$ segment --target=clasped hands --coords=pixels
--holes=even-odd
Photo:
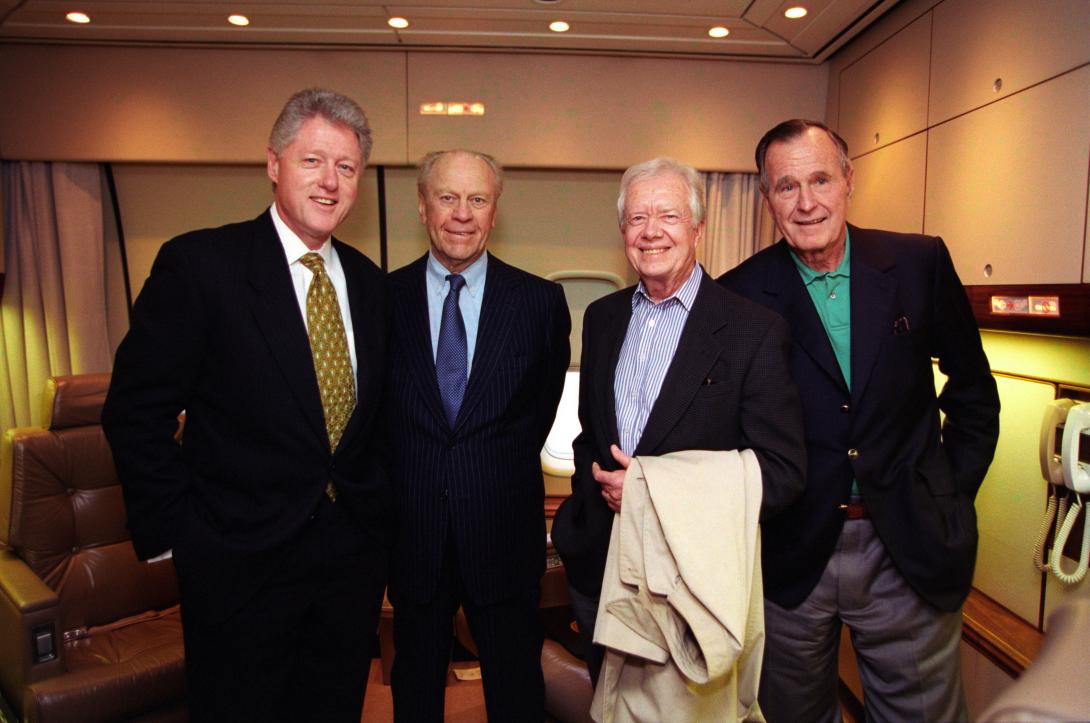
[[[604,471],[597,462],[592,463],[592,475],[601,488],[601,493],[609,508],[615,513],[619,513],[620,509],[624,479],[631,457],[623,452],[616,444],[612,444],[609,449],[615,461],[620,465],[620,469],[613,471]]]

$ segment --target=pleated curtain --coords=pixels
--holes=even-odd
[[[104,169],[97,164],[19,161],[2,163],[4,282],[0,320],[0,429],[39,425],[43,422],[43,390],[48,376],[110,371],[113,352],[127,322],[122,275],[117,247],[107,248],[104,225],[113,231],[112,204],[104,204]]]
[[[707,213],[704,238],[697,250],[697,259],[709,274],[714,278],[731,269],[750,256],[776,240],[774,222],[762,203],[757,175],[749,173],[713,173],[702,173],[705,181]]]

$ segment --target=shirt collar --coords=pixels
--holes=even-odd
[[[306,253],[312,252],[294,232],[288,227],[279,214],[275,202],[270,207],[272,220],[280,241],[284,249],[289,264],[297,263]],[[332,260],[332,250],[331,239],[327,238],[320,248],[316,252],[322,256],[324,263],[328,269]]]
[[[476,260],[459,274],[465,279],[465,288],[474,299],[480,293],[486,278],[488,252],[485,252]],[[429,249],[426,275],[430,292],[439,295],[444,292],[447,283],[446,278],[451,272],[444,267],[435,256]]]
[[[845,249],[843,257],[835,270],[828,272],[818,272],[803,263],[792,248],[790,255],[803,280],[804,285],[808,286],[817,279],[822,277],[837,278],[850,278],[850,230],[845,226]]]
[[[696,262],[690,275],[680,288],[671,295],[657,303],[664,304],[673,299],[677,300],[688,313],[692,307],[698,292],[702,276],[702,266]],[[633,295],[632,304],[633,310],[643,300],[655,304],[646,293],[645,287],[641,279]]]

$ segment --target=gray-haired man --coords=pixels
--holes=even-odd
[[[384,375],[387,308],[383,274],[365,256],[330,236],[352,207],[371,145],[370,129],[359,105],[341,94],[310,88],[291,97],[274,126],[267,154],[267,172],[274,185],[274,203],[254,220],[185,234],[164,244],[132,312],[132,327],[119,349],[103,419],[125,494],[132,540],[141,560],[172,550],[180,587],[192,721],[286,720],[359,721],[373,637],[386,576],[391,516],[385,481],[370,445]],[[174,441],[178,414],[186,411],[182,445]]]

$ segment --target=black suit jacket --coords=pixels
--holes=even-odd
[[[805,456],[799,396],[788,372],[789,331],[784,321],[761,307],[717,286],[705,273],[662,386],[634,454],[659,455],[682,450],[753,450],[759,460],[763,484],[762,518],[786,507],[802,489]],[[563,560],[569,581],[581,593],[593,596],[600,592],[614,514],[607,506],[590,471],[593,461],[608,471],[619,468],[608,448],[618,441],[614,393],[614,374],[631,315],[633,286],[592,303],[584,318],[580,382],[579,415],[582,430],[574,442],[575,464],[571,495],[559,508],[552,529],[552,539]]]
[[[391,514],[387,486],[371,442],[385,369],[388,310],[384,275],[365,256],[338,241],[333,242],[346,276],[358,367],[358,403],[335,452],[331,454],[307,334],[281,244],[268,211],[254,220],[186,234],[164,243],[132,312],[131,328],[118,350],[102,420],[123,486],[133,544],[142,560],[173,548],[176,568],[182,580],[187,614],[215,619],[227,616],[255,591],[319,503],[328,479],[338,486],[341,503],[355,511],[359,524],[342,539],[345,552],[372,547],[381,558],[389,545]],[[182,445],[174,441],[179,412],[187,414]]]
[[[391,573],[391,595],[423,603],[434,595],[448,538],[453,540],[465,591],[475,603],[486,604],[521,594],[539,582],[545,562],[544,496],[540,452],[554,419],[570,357],[570,317],[561,286],[514,268],[490,254],[472,367],[458,418],[452,430],[442,409],[431,346],[427,300],[426,256],[390,274],[394,314],[390,346],[390,374],[383,423],[390,436],[386,446],[398,514],[398,533]]]
[[[846,385],[825,331],[784,241],[756,255],[719,279],[723,285],[774,310],[790,323],[794,340],[791,352],[792,373],[802,392],[809,460],[805,493],[791,508],[764,526],[763,552],[766,596],[789,609],[801,603],[815,586],[837,542],[845,516],[838,506],[847,500],[852,479],[856,479],[882,542],[901,573],[920,595],[943,610],[957,610],[971,586],[977,540],[974,498],[990,463],[998,437],[999,399],[970,306],[945,246],[939,238],[862,229],[850,225],[851,389]],[[931,358],[950,379],[936,399]],[[947,415],[940,430],[939,410]]]

